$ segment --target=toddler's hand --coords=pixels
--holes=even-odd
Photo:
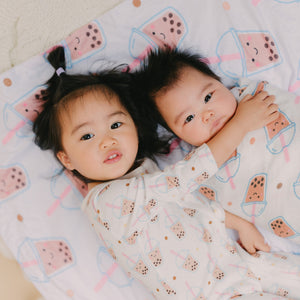
[[[247,132],[258,129],[279,118],[278,105],[274,103],[275,99],[275,96],[269,95],[266,91],[262,91],[254,96],[250,95],[246,95],[239,104],[236,112],[234,117],[241,127]]]
[[[245,223],[242,224],[244,225],[240,227],[238,231],[239,235],[239,241],[241,245],[248,253],[252,254],[256,253],[256,250],[265,251],[263,252],[268,252],[270,251],[270,247],[269,245],[265,243],[264,238],[262,235],[255,226],[255,225],[249,222]]]

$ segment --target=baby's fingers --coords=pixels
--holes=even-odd
[[[243,98],[242,99],[240,102],[240,103],[245,102],[253,98],[254,97],[250,94],[248,94]]]
[[[255,246],[256,250],[258,250],[266,252],[270,252],[270,247],[267,243],[263,242],[260,242],[260,241],[256,243]]]
[[[250,254],[252,254],[256,253],[257,248],[256,247],[254,244],[249,243],[246,245],[244,245],[245,250]]]
[[[271,96],[267,93],[269,92],[263,91],[262,91],[257,94],[253,96],[253,99],[260,101],[262,101],[260,100],[264,101],[270,97],[271,97],[271,98],[275,96]]]
[[[264,103],[268,106],[274,103],[275,99],[276,99],[274,95],[269,95],[271,96],[267,96],[267,97],[263,99]]]
[[[268,116],[266,121],[267,123],[268,124],[272,122],[273,122],[279,118],[280,114],[278,110],[278,108],[275,110],[270,112]]]

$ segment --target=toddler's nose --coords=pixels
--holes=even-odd
[[[104,137],[100,144],[100,148],[102,149],[106,149],[112,146],[117,144],[117,142],[113,137],[107,136],[105,137]]]

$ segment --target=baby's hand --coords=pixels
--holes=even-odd
[[[238,231],[239,235],[239,241],[241,245],[248,253],[252,254],[256,253],[256,250],[265,251],[263,252],[268,252],[270,251],[270,247],[269,245],[265,243],[264,238],[262,235],[255,226],[255,225],[249,222],[245,223],[245,221],[241,227],[240,227]]]
[[[275,99],[275,96],[269,95],[266,91],[262,91],[254,96],[248,94],[243,98],[239,104],[236,112],[234,117],[241,127],[243,127],[246,132],[252,131],[261,128],[271,122],[275,120],[279,117],[278,105],[274,103]]]

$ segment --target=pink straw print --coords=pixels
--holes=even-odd
[[[35,266],[39,264],[37,260],[32,260],[30,261],[24,262],[20,265],[24,268],[27,268],[33,266]]]
[[[225,163],[224,169],[225,167],[225,171],[230,183],[232,189],[235,189],[235,185],[231,176],[230,170],[227,163],[226,165]]]
[[[109,278],[114,272],[117,268],[118,266],[116,262],[114,262],[106,273],[97,284],[94,289],[95,292],[99,292],[108,280]]]
[[[282,145],[285,159],[286,162],[289,162],[290,160],[290,159],[287,147],[286,146],[285,140],[283,135],[281,134],[280,133],[279,137],[281,144]]]
[[[297,80],[294,84],[290,86],[288,90],[291,92],[295,92],[296,90],[300,88],[300,80]]]
[[[141,61],[147,56],[149,51],[153,49],[151,48],[153,47],[149,46],[137,57],[139,58],[134,59],[132,63],[128,66],[129,68],[129,70],[133,70],[135,68],[140,65]],[[127,67],[122,70],[124,71],[128,70],[127,69]]]
[[[18,130],[24,126],[25,126],[26,122],[23,120],[21,121],[10,131],[8,133],[4,138],[2,141],[3,144],[5,144],[15,135]]]
[[[241,55],[239,53],[236,53],[232,54],[226,54],[219,57],[218,56],[212,57],[208,57],[200,60],[207,64],[214,64],[226,61],[238,60],[241,59]]]
[[[193,295],[191,296],[196,297],[196,295],[193,291],[189,284],[187,284],[189,283],[185,281],[186,287],[187,285],[188,291]]]
[[[72,189],[71,185],[68,185],[62,193],[59,198],[55,200],[55,201],[50,207],[47,211],[46,214],[50,217],[57,208],[63,200],[70,192]]]

